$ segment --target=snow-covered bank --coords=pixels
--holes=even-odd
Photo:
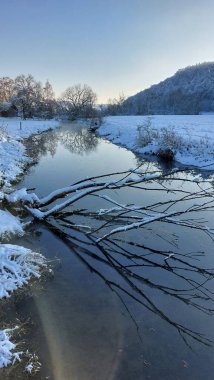
[[[16,235],[20,236],[24,234],[24,229],[25,225],[21,222],[20,218],[11,214],[8,210],[2,210],[0,205],[0,299],[10,296],[12,292],[25,285],[30,281],[32,277],[39,277],[41,270],[46,264],[43,256],[24,247],[8,244],[1,244],[2,239],[9,239],[12,235]],[[27,138],[31,135],[40,133],[49,129],[55,128],[59,126],[59,122],[52,120],[48,121],[28,120],[22,121],[17,118],[0,118],[0,189],[4,184],[6,188],[10,186],[12,181],[14,181],[18,175],[22,173],[26,165],[32,161],[27,155],[25,147],[23,143],[23,139]],[[6,367],[7,365],[12,364],[17,360],[20,360],[20,354],[16,350],[16,345],[11,340],[14,328],[10,329],[0,329],[0,368]],[[7,199],[11,204],[17,201],[18,196],[15,191],[12,198],[9,194]],[[0,204],[3,199],[1,190],[0,192]],[[27,195],[22,190],[22,196]]]
[[[198,167],[202,167],[206,165],[212,165],[208,168],[214,170],[214,115],[205,114],[207,115],[159,115],[149,117],[147,116],[116,116],[106,117],[98,132],[100,135],[105,137],[116,144],[123,146],[137,153],[144,154],[150,154],[155,153],[160,149],[163,142],[163,129],[166,129],[173,133],[174,136],[178,138],[178,145],[175,150],[175,159],[179,162],[186,165],[193,165]],[[147,129],[151,132],[146,144],[139,143],[139,126],[142,126],[141,131]]]
[[[18,327],[16,327],[12,329],[8,329],[0,330],[0,368],[6,367],[10,364],[15,363],[16,360],[20,361],[20,357],[21,353],[17,352],[15,352],[16,344],[11,341],[11,337],[13,333],[17,328]]]
[[[20,246],[8,244],[0,244],[0,299],[9,297],[14,291],[28,283],[32,277],[38,278],[42,269],[46,266],[45,259],[42,255],[31,250]],[[21,360],[21,353],[16,351],[16,344],[11,341],[11,339],[13,332],[17,327],[9,329],[0,329],[0,368],[2,368]]]
[[[0,239],[10,238],[12,235],[16,235],[20,236],[24,235],[24,231],[23,226],[18,216],[15,216],[11,214],[8,210],[1,210],[0,208]],[[0,250],[1,252],[1,247]],[[1,258],[0,261],[1,263]]]
[[[0,186],[4,184],[9,185],[16,179],[16,177],[22,173],[26,164],[30,163],[31,161],[29,157],[27,157],[24,145],[23,144],[23,139],[28,137],[31,135],[40,133],[49,129],[55,128],[59,126],[59,122],[54,120],[21,120],[17,118],[0,118]]]
[[[5,297],[9,297],[12,292],[23,286],[29,282],[32,277],[40,277],[40,270],[46,266],[44,257],[42,255],[24,247],[8,244],[0,244],[0,299]]]
[[[29,282],[32,276],[39,277],[41,268],[45,265],[44,257],[24,247],[12,245],[1,244],[2,240],[9,239],[14,235],[22,236],[25,232],[24,229],[25,225],[22,222],[19,217],[14,215],[6,209],[2,209],[0,204],[0,298],[9,297],[11,293]],[[59,123],[54,121],[36,121],[32,120],[21,122],[21,130],[20,127],[20,120],[16,119],[6,119],[0,118],[0,187],[5,184],[7,188],[15,178],[22,173],[26,164],[31,162],[30,158],[26,155],[25,148],[23,144],[23,138],[29,137],[30,135],[39,133],[48,129],[57,127]],[[0,329],[0,368],[12,363],[15,353],[11,353],[10,349],[16,347],[9,341],[9,335]],[[20,193],[13,192],[13,196],[8,195],[8,200],[11,204],[17,201]],[[23,189],[22,196],[29,197]],[[0,203],[3,199],[1,191],[0,193]]]

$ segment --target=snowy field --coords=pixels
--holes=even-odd
[[[123,146],[137,153],[148,154],[157,153],[160,148],[170,148],[174,151],[176,161],[186,165],[193,165],[201,168],[209,164],[209,169],[214,169],[214,115],[178,115],[142,116],[118,116],[106,117],[103,124],[99,129],[99,134],[105,137],[116,144]],[[141,126],[139,133],[139,126]]]
[[[25,166],[30,160],[25,153],[25,148],[22,142],[24,138],[26,138],[33,134],[40,133],[51,128],[56,128],[59,124],[59,122],[51,120],[45,121],[31,120],[27,120],[21,121],[17,118],[0,118],[0,187],[5,183],[8,187],[13,180],[22,173]],[[21,123],[21,130],[20,127],[20,121]]]

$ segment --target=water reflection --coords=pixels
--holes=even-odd
[[[56,225],[48,224],[52,231],[63,240],[90,270],[102,279],[107,286],[118,296],[125,306],[129,313],[129,309],[126,303],[127,296],[137,303],[156,315],[175,328],[186,344],[191,347],[193,341],[209,346],[213,345],[213,340],[199,331],[195,330],[188,326],[189,321],[184,319],[183,324],[172,319],[172,310],[167,308],[165,311],[161,304],[160,299],[163,303],[166,296],[172,299],[171,303],[176,309],[185,310],[188,308],[192,308],[201,312],[209,316],[213,316],[214,310],[213,284],[214,274],[214,270],[204,268],[198,258],[204,257],[204,252],[180,252],[179,249],[163,250],[153,248],[152,245],[147,246],[128,239],[120,239],[116,238],[102,243],[95,246],[93,239],[68,228],[69,221],[66,217],[66,224]],[[109,272],[105,270],[105,266],[113,270]],[[159,301],[156,302],[157,292]],[[133,320],[136,325],[137,327],[137,322]],[[61,220],[65,221],[65,217]]]
[[[49,153],[53,158],[56,153],[59,143],[63,145],[66,150],[73,154],[81,155],[88,154],[91,152],[96,150],[98,143],[98,139],[95,134],[91,132],[88,128],[77,125],[74,123],[72,124],[66,124],[62,127],[51,132],[44,133],[37,135],[29,137],[27,145],[28,154],[32,157],[34,161],[38,162],[41,157],[46,155]]]
[[[94,133],[90,132],[90,130],[86,128],[78,128],[73,130],[71,135],[70,130],[66,131],[59,131],[57,134],[59,140],[63,143],[64,147],[72,153],[80,155],[87,154],[91,152],[96,150],[98,143],[98,139]]]

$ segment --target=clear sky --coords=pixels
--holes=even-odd
[[[49,79],[58,95],[68,86],[78,83],[88,83],[98,95],[98,102],[106,102],[108,98],[117,96],[122,92],[126,95],[131,95],[172,75],[180,68],[197,63],[208,61],[214,61],[214,0],[0,0],[0,76],[9,76],[14,77],[21,73],[34,75],[36,79],[43,81]]]

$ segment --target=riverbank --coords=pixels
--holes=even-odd
[[[24,233],[24,226],[19,218],[1,207],[0,212],[0,265],[1,269],[0,274],[0,299],[7,298],[21,287],[29,282],[34,277],[39,278],[41,269],[46,266],[44,256],[18,245],[2,244],[4,242],[10,241],[11,237],[16,234],[21,237]],[[59,123],[54,120],[45,121],[43,120],[28,120],[22,121],[17,118],[0,118],[0,187],[5,189],[10,187],[13,181],[22,173],[27,165],[32,162],[31,158],[26,154],[26,149],[24,145],[24,139],[36,134],[58,127]],[[12,341],[15,333],[19,327],[15,325],[11,327],[2,329],[6,321],[0,320],[0,368],[5,367],[20,360],[22,353],[17,351],[16,344]],[[33,367],[31,366],[25,370],[31,371]]]
[[[127,148],[136,153],[144,155],[158,155],[159,149],[171,149],[175,155],[175,161],[188,166],[195,166],[201,168],[205,167],[210,170],[214,170],[214,115],[156,115],[154,116],[112,116],[104,118],[104,122],[98,130],[99,135],[105,137],[112,142]]]
[[[0,118],[0,187],[5,186],[10,186],[13,181],[21,174],[22,174],[27,164],[31,163],[31,160],[26,153],[25,147],[23,143],[24,140],[32,135],[36,134],[55,128],[59,126],[59,122],[55,120],[21,120],[18,118]]]

